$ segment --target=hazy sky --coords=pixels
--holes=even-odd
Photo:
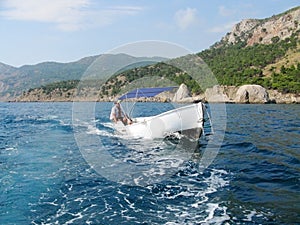
[[[27,64],[35,64],[46,61],[68,62],[75,61],[87,56],[105,53],[119,46],[134,42],[153,40],[173,43],[195,53],[208,48],[223,37],[226,33],[230,31],[233,25],[243,19],[254,18],[266,18],[300,5],[299,0],[115,0],[111,1],[105,0],[0,0],[0,35],[1,39],[0,56],[0,62],[14,66],[19,66]]]

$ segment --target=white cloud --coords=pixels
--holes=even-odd
[[[232,9],[229,9],[224,6],[219,6],[219,14],[224,17],[227,17],[232,15],[236,13],[236,11]]]
[[[54,23],[58,29],[66,31],[72,31],[81,29],[87,26],[102,26],[110,24],[117,18],[124,15],[133,15],[142,10],[140,7],[122,6],[111,7],[106,9],[94,10],[91,9],[92,2],[89,0],[28,0],[3,0],[4,10],[0,11],[0,16],[12,20],[35,21],[39,22]]]
[[[194,9],[188,8],[184,10],[180,10],[175,13],[175,19],[176,23],[179,27],[180,29],[184,30],[186,29],[197,22],[197,9]]]
[[[235,22],[232,22],[219,26],[214,27],[208,30],[211,32],[214,33],[223,33],[231,31],[231,30],[233,27],[237,22],[236,20]]]

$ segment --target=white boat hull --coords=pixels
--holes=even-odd
[[[142,117],[133,119],[133,124],[125,126],[122,122],[118,122],[115,126],[116,131],[121,134],[127,135],[136,138],[144,138],[149,139],[160,138],[164,138],[173,134],[178,133],[186,135],[193,138],[199,138],[202,132],[203,128],[203,103],[198,103],[185,106],[168,111],[155,116],[149,117]]]

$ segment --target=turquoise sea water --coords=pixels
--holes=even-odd
[[[115,135],[109,124],[108,115],[112,103],[96,103],[95,119],[76,128],[72,122],[73,110],[73,103],[0,103],[0,224],[169,224],[300,224],[300,105],[226,105],[227,121],[225,136],[217,155],[212,164],[204,170],[199,170],[197,157],[200,157],[210,135],[201,137],[200,144],[191,158],[172,158],[172,149],[181,150],[175,142],[135,140],[131,141]],[[86,137],[101,140],[99,151],[108,151],[113,158],[120,158],[128,163],[135,164],[147,170],[149,164],[156,163],[155,170],[148,171],[151,177],[155,172],[163,176],[168,166],[174,168],[168,176],[145,185],[130,185],[115,181],[95,170],[83,155],[74,134],[78,129],[86,132]],[[152,103],[150,109],[148,103],[140,103],[142,115],[150,111],[154,113],[160,107],[170,107],[162,103]],[[95,149],[95,143],[86,140],[85,149]],[[93,163],[103,164],[103,159],[95,157]],[[190,151],[186,147],[181,151]]]

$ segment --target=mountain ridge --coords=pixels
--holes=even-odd
[[[91,64],[100,57],[107,58],[108,63],[115,60],[122,62],[123,61],[133,63],[143,60],[147,60],[147,57],[138,57],[130,56],[126,54],[104,54],[98,55],[85,57],[73,62],[64,63],[51,61],[47,62],[42,62],[37,64],[31,65],[25,65],[18,67],[14,67],[1,63],[0,66],[0,100],[5,101],[11,100],[20,95],[25,91],[33,88],[37,88],[41,86],[56,82],[71,80],[80,80],[84,76],[88,76],[85,74]],[[148,64],[156,60],[160,60],[163,58],[153,57],[148,57]],[[90,76],[98,72],[94,71],[88,71],[92,74]],[[105,65],[98,65],[102,67],[105,67]],[[104,68],[99,68],[102,70]],[[109,73],[110,71],[106,72]]]
[[[265,19],[245,19],[233,26],[232,31],[226,34],[221,40],[202,52],[197,53],[208,65],[215,74],[221,85],[231,85],[240,86],[247,82],[264,86],[269,89],[273,89],[285,92],[293,91],[300,94],[300,79],[297,80],[297,75],[300,70],[300,8],[299,6],[282,13]],[[77,80],[94,61],[98,57],[93,56],[86,57],[74,62],[67,63],[47,62],[34,65],[26,65],[21,67],[24,73],[20,75],[19,68],[10,67],[4,64],[0,64],[0,94],[4,100],[20,95],[23,91],[53,82],[57,82],[67,80]],[[123,72],[119,78],[115,79],[117,83],[110,82],[109,85],[126,85],[126,77]],[[44,69],[48,74],[52,71],[51,79],[45,75],[41,77],[37,71],[41,72]],[[31,77],[31,81],[21,80],[17,83],[13,79]],[[55,70],[55,66],[62,66],[58,72]],[[134,73],[141,73],[140,69],[136,69]],[[285,81],[285,78],[292,80],[292,83]],[[12,91],[7,87],[13,87],[16,88]],[[288,88],[291,83],[293,85],[292,89]],[[157,66],[150,66],[149,71],[154,70],[150,68]],[[6,74],[2,74],[2,71],[6,70]],[[180,74],[175,74],[172,76],[180,76]],[[18,89],[20,82],[22,87]],[[9,71],[12,71],[10,78]],[[285,84],[281,88],[280,84]],[[54,69],[50,65],[54,65]]]

